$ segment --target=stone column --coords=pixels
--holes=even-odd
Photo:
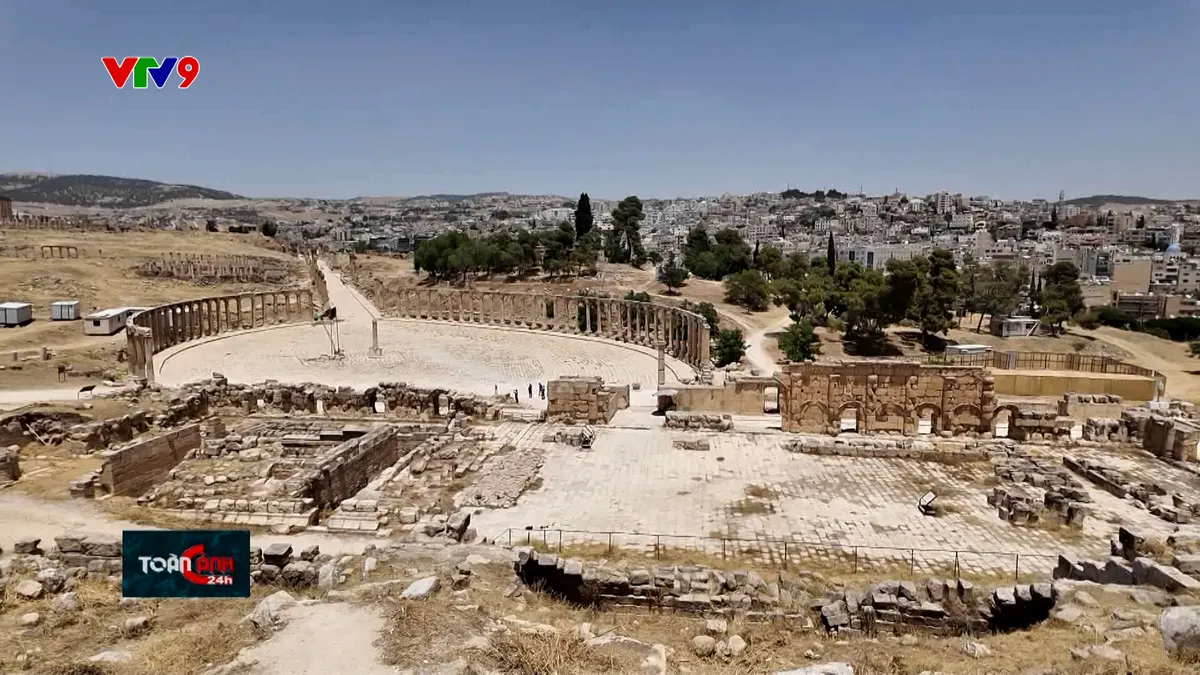
[[[656,343],[657,351],[657,366],[658,384],[661,389],[666,383],[666,372],[665,349],[665,342],[660,340]]]
[[[152,345],[143,342],[143,372],[147,383],[153,383],[155,380],[155,371]]]
[[[585,309],[584,314],[584,330],[587,335],[593,333],[592,316],[594,305],[593,300],[586,298],[583,300]]]
[[[381,350],[379,346],[378,335],[378,320],[373,318],[372,321],[372,343],[370,351],[370,356],[381,356]]]

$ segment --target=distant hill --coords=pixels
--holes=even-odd
[[[1105,204],[1140,205],[1140,204],[1161,205],[1176,203],[1175,200],[1166,200],[1135,196],[1109,195],[1093,195],[1093,196],[1077,198],[1063,201],[1063,204],[1084,207],[1092,206],[1093,207]]]
[[[51,175],[24,173],[0,173],[0,196],[8,197],[17,202],[48,203],[69,206],[123,208],[149,206],[177,199],[205,199],[224,200],[243,199],[237,194],[197,186],[168,184],[147,180],[95,175]]]

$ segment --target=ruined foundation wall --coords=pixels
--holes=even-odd
[[[1200,441],[1200,427],[1188,421],[1156,415],[1152,415],[1146,420],[1142,435],[1142,444],[1144,449],[1162,458],[1193,462],[1197,460],[1197,445]]]
[[[773,377],[743,377],[727,379],[724,386],[698,385],[680,385],[673,388],[678,392],[674,397],[675,407],[679,410],[699,412],[715,412],[746,415],[759,415],[763,413],[768,389],[778,389],[781,383]]]
[[[396,462],[401,456],[400,434],[395,426],[385,426],[340,444],[321,459],[313,471],[304,474],[298,479],[309,484],[300,491],[306,492],[318,508],[330,508],[353,496],[382,471]]]
[[[906,434],[916,434],[921,417],[929,417],[934,432],[950,430],[989,430],[996,407],[994,381],[989,373],[981,367],[928,365],[899,361],[847,361],[788,364],[780,377],[780,408],[783,430],[789,432],[829,433],[837,431],[844,412],[854,410],[858,432],[897,431]]]
[[[101,471],[101,484],[110,494],[126,496],[138,496],[166,478],[171,470],[183,460],[188,452],[200,447],[201,439],[200,424],[192,424],[155,437],[139,441],[102,453],[104,459]]]

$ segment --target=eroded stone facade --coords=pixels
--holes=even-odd
[[[981,367],[925,365],[898,361],[840,361],[789,364],[780,376],[780,408],[783,430],[790,432],[836,433],[849,410],[855,417],[854,429],[861,433],[882,432],[917,433],[923,420],[927,420],[933,433],[945,431],[989,431],[997,409],[993,381],[989,373]]]
[[[594,424],[604,424],[611,420],[617,411],[629,407],[629,386],[605,385],[602,379],[596,376],[570,376],[549,381],[547,385],[547,417],[552,420]]]

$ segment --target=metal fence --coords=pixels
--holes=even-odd
[[[834,542],[816,542],[791,539],[762,539],[645,533],[622,531],[590,531],[546,528],[536,529],[510,529],[497,540],[513,546],[527,545],[557,553],[610,556],[616,553],[638,552],[654,560],[700,563],[715,560],[749,560],[765,566],[809,568],[818,571],[906,573],[910,576],[994,576],[1012,574],[1013,581],[1020,581],[1022,576],[1040,578],[1049,576],[1057,562],[1058,555],[907,547],[895,547]]]
[[[1156,379],[1163,378],[1161,374],[1154,370],[1131,364],[1104,355],[1088,355],[1072,353],[1034,352],[989,352],[980,354],[961,354],[939,355],[928,357],[925,362],[943,365],[974,366],[985,367],[1002,370],[1058,370],[1133,375]]]

